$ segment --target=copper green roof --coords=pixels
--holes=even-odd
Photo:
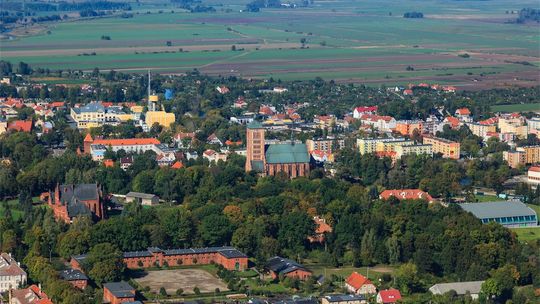
[[[310,157],[305,144],[272,144],[268,146],[265,154],[266,158],[266,163],[272,164],[281,163],[310,163]]]
[[[264,126],[260,123],[262,122],[256,121],[255,120],[247,124],[247,128],[250,129],[262,129],[263,127]]]

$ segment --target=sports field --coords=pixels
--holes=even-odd
[[[425,81],[454,84],[466,88],[513,85],[533,85],[538,83],[540,55],[538,42],[540,31],[538,25],[521,25],[504,23],[515,17],[505,11],[538,6],[537,0],[520,0],[512,2],[503,0],[471,1],[408,0],[402,1],[383,0],[379,1],[315,1],[315,6],[292,9],[266,9],[258,13],[239,12],[243,2],[226,4],[213,13],[190,13],[165,9],[160,14],[156,11],[136,10],[133,18],[116,17],[51,24],[39,34],[1,42],[2,59],[27,62],[35,66],[52,69],[92,70],[95,66],[102,70],[141,71],[149,68],[162,73],[179,73],[196,68],[211,75],[234,75],[244,77],[273,77],[285,80],[322,78],[340,81],[373,84],[402,84]],[[418,9],[424,13],[425,19],[404,19],[402,13]],[[102,40],[101,36],[110,36],[112,40]]]
[[[134,279],[139,285],[144,287],[148,286],[153,291],[158,292],[163,286],[169,295],[174,295],[178,289],[183,289],[185,294],[194,294],[193,288],[198,287],[202,294],[203,293],[215,292],[216,288],[218,288],[222,291],[227,291],[227,285],[217,278],[203,269],[197,269],[185,269],[163,270],[148,271],[147,274],[139,278]]]

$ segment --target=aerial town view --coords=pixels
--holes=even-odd
[[[149,303],[224,304],[540,304],[540,0],[0,0],[0,304],[145,304]]]

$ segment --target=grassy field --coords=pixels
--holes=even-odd
[[[506,201],[506,200],[497,196],[493,195],[476,195],[475,197],[478,201],[479,202],[491,202],[502,201]]]
[[[145,8],[136,9],[134,18],[107,18],[50,24],[48,29],[40,34],[1,42],[2,58],[15,62],[24,61],[43,68],[89,70],[98,67],[102,70],[142,71],[150,68],[158,72],[169,73],[184,72],[195,68],[212,75],[233,75],[245,77],[272,77],[286,80],[322,78],[348,82],[404,84],[409,82],[430,81],[468,86],[487,86],[495,82],[499,84],[536,84],[538,66],[517,64],[521,62],[537,63],[540,56],[537,42],[540,35],[537,27],[503,23],[514,16],[506,15],[505,11],[538,6],[534,0],[521,0],[511,3],[501,0],[471,2],[430,0],[426,1],[413,0],[401,1],[382,0],[357,2],[349,1],[317,2],[313,7],[292,9],[266,9],[259,13],[238,13],[245,2],[234,2],[220,7],[216,13],[195,14],[164,9],[161,15],[155,11],[148,15]],[[402,13],[420,6],[426,17],[420,20],[402,18]],[[470,58],[458,57],[460,53],[470,53]],[[112,40],[101,40],[102,35],[110,36]],[[413,66],[415,71],[406,71],[407,66]],[[230,50],[233,44],[238,51]]]
[[[534,103],[532,104],[522,104],[502,105],[492,106],[491,109],[494,112],[523,112],[536,111],[536,112],[540,111],[540,103]]]
[[[512,231],[516,233],[520,241],[525,242],[531,241],[538,240],[540,239],[540,227],[536,227],[532,228],[513,228]]]

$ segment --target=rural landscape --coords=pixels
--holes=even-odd
[[[173,3],[147,2],[132,4],[128,19],[119,14],[105,17],[78,18],[61,22],[53,22],[17,30],[2,42],[2,57],[14,62],[23,61],[41,68],[90,71],[94,69],[139,72],[151,69],[160,73],[181,73],[194,69],[210,75],[229,75],[251,78],[272,78],[286,80],[305,80],[320,77],[324,79],[372,85],[389,84],[406,84],[412,81],[430,81],[473,89],[493,86],[532,85],[538,83],[538,26],[534,24],[515,24],[520,9],[537,6],[537,1],[522,0],[514,2],[510,8],[505,0],[477,1],[433,1],[318,1],[305,7],[287,8],[270,8],[255,12],[245,12],[245,3],[215,3],[211,1],[202,3],[215,8],[215,12],[191,13]],[[404,18],[404,13],[421,9],[424,18]]]
[[[540,304],[540,1],[534,0],[5,0],[0,1],[0,303],[15,304],[462,304]]]

